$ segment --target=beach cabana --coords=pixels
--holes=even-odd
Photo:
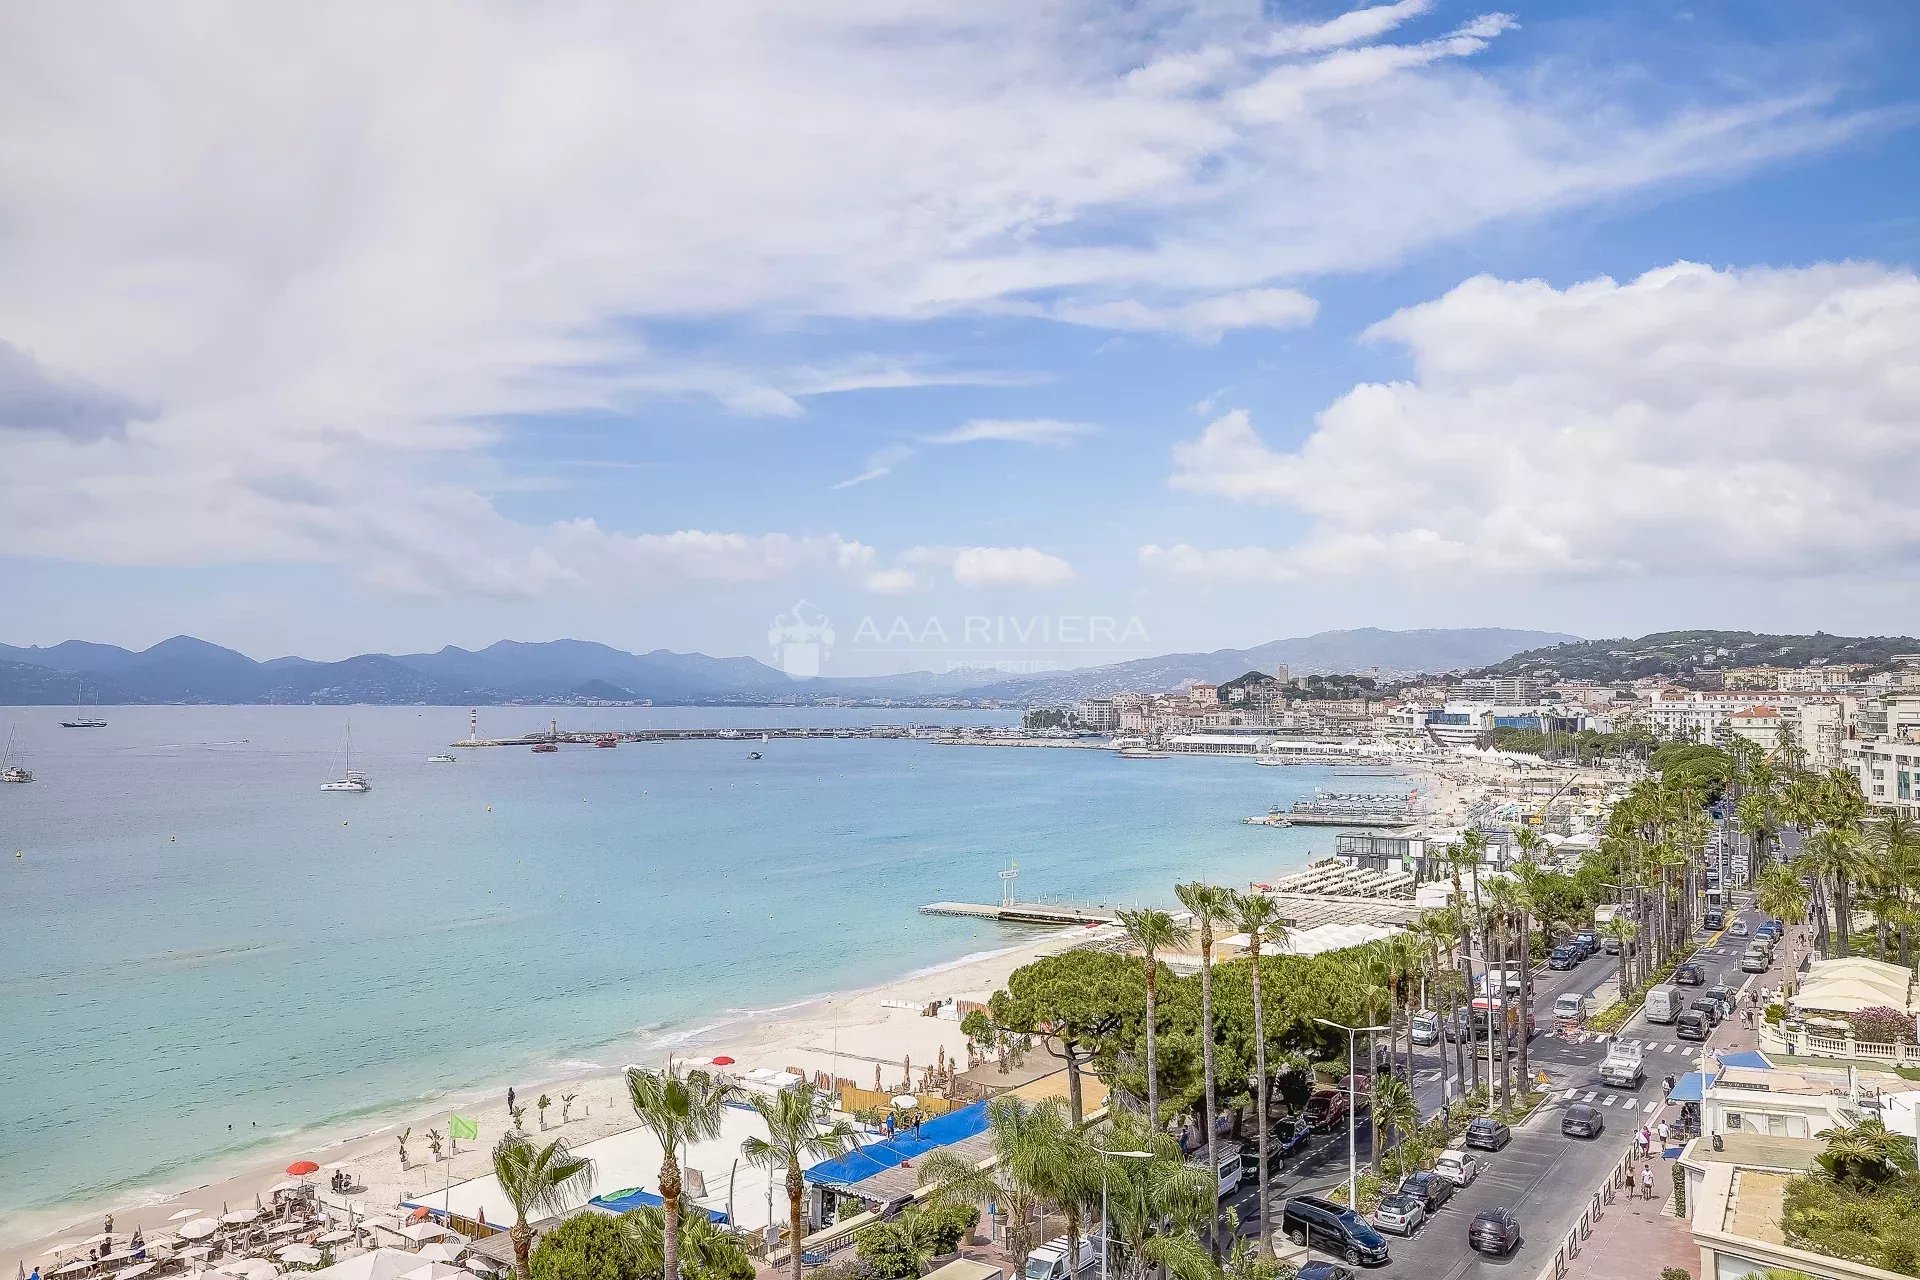
[[[639,1188],[628,1188],[595,1197],[588,1202],[589,1207],[616,1216],[640,1207],[664,1207],[664,1201],[659,1195]],[[716,1224],[725,1225],[730,1222],[726,1211],[699,1206],[706,1212],[710,1220]]]
[[[844,1194],[878,1207],[919,1191],[918,1173],[910,1163],[936,1150],[946,1150],[974,1164],[992,1155],[992,1139],[988,1132],[987,1103],[977,1102],[923,1122],[917,1129],[904,1129],[885,1141],[867,1144],[804,1170],[803,1179],[822,1194]]]

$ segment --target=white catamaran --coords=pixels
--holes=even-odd
[[[346,758],[343,773],[340,778],[322,784],[320,790],[324,792],[343,792],[363,793],[371,791],[371,785],[364,773],[354,770],[351,766],[351,727],[349,722],[346,734]]]

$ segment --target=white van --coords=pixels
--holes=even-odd
[[[1243,1163],[1239,1149],[1221,1143],[1219,1147],[1219,1159],[1217,1171],[1217,1197],[1223,1199],[1237,1191],[1241,1184],[1243,1173]],[[1203,1151],[1187,1162],[1189,1166],[1199,1171],[1204,1171],[1206,1166],[1205,1152]]]
[[[1069,1245],[1067,1237],[1061,1236],[1049,1241],[1030,1252],[1022,1280],[1069,1280],[1067,1257]],[[1098,1251],[1095,1238],[1083,1235],[1079,1242],[1077,1263],[1072,1269],[1072,1274],[1078,1275],[1095,1267],[1098,1261]]]
[[[1673,1023],[1684,1007],[1684,1001],[1679,988],[1671,983],[1654,987],[1648,992],[1645,1001],[1645,1017],[1649,1023]]]

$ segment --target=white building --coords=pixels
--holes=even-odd
[[[1460,701],[1482,702],[1511,705],[1530,705],[1537,702],[1545,694],[1546,684],[1537,678],[1521,676],[1469,678],[1460,681],[1453,692]]]
[[[1911,816],[1920,817],[1920,741],[1901,741],[1885,738],[1845,740],[1841,749],[1841,765],[1855,776],[1867,801],[1872,805],[1902,810]]]
[[[1111,732],[1118,728],[1118,715],[1113,698],[1089,698],[1080,702],[1076,710],[1083,725],[1094,732]]]

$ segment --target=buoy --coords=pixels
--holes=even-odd
[[[170,843],[177,843],[177,834],[170,836]]]
[[[350,825],[347,820],[343,820],[343,827]]]
[[[486,806],[486,812],[491,813],[493,810],[493,806],[490,804]]]
[[[16,851],[16,859],[23,858],[23,851]]]

